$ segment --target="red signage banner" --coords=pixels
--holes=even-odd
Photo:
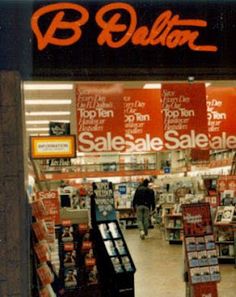
[[[123,142],[124,128],[124,118],[122,97],[123,89],[121,84],[81,84],[76,87],[77,109],[77,122],[78,144],[78,150],[84,152],[94,152],[117,151],[125,151],[125,146]]]
[[[236,88],[234,87],[217,88],[215,87],[207,87],[207,105],[208,125],[210,140],[210,145],[212,149],[236,149],[236,142],[235,119],[235,110]]]
[[[39,202],[41,199],[45,209],[45,213],[43,219],[47,221],[47,220],[52,221],[56,224],[60,224],[60,205],[59,201],[58,192],[56,191],[40,191],[36,193],[36,198],[37,198]]]
[[[205,84],[200,83],[192,84],[188,83],[174,84],[163,84],[161,91],[161,101],[162,105],[163,121],[165,148],[168,149],[186,149],[190,148],[207,149],[209,144],[208,137],[207,115],[206,106],[206,95]]]
[[[160,100],[160,90],[146,89],[128,89],[124,91],[123,99],[124,113],[124,119],[125,135],[127,142],[126,151],[158,151],[163,150],[163,137],[162,118]]]
[[[76,89],[77,103],[77,118],[78,150],[82,152],[131,152],[172,150],[191,149],[193,161],[208,161],[209,155],[209,149],[236,148],[236,137],[233,124],[234,116],[234,110],[233,99],[236,93],[236,88],[229,88],[219,93],[221,100],[216,98],[217,93],[215,88],[208,90],[208,98],[206,102],[206,89],[204,83],[164,83],[161,90],[154,89],[123,89],[122,84],[99,84],[79,84]]]

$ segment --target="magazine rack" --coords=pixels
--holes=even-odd
[[[211,218],[210,207],[208,203],[197,203],[193,204],[186,204],[182,205],[183,215],[184,242],[185,254],[186,297],[200,297],[207,296],[218,297],[217,284],[220,280],[220,274],[217,254],[215,241],[213,231],[213,227]]]
[[[100,199],[96,195],[92,195],[91,200],[91,218],[96,252],[97,264],[102,290],[102,297],[135,297],[134,286],[134,274],[136,269],[132,259],[118,222],[116,219],[115,208],[109,212],[109,215],[102,218],[101,214],[96,204],[96,199]],[[111,201],[111,196],[109,194],[107,198],[109,204]],[[105,203],[106,198],[103,196],[103,202]]]

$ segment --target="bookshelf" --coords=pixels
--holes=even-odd
[[[218,255],[219,263],[223,263],[234,264],[236,268],[236,224],[232,224],[224,223],[226,224],[220,223],[215,223],[214,225],[217,250]]]
[[[177,213],[175,214],[166,214],[165,217],[165,230],[166,240],[168,240],[170,244],[181,244],[183,239],[183,232],[182,215],[181,213],[177,214]]]

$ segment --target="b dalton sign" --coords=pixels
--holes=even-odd
[[[151,76],[157,78],[172,77],[185,78],[191,74],[199,78],[236,78],[236,63],[234,55],[236,48],[234,24],[236,17],[233,13],[236,8],[236,1],[225,0],[223,4],[216,0],[204,1],[169,0],[149,1],[140,0],[134,1],[87,1],[83,0],[65,1],[48,1],[44,0],[36,1],[25,0],[19,1],[11,1],[3,0],[0,4],[0,48],[1,52],[0,61],[1,69],[20,70],[24,78],[45,77],[43,78],[60,77],[67,79],[90,79],[91,77],[101,79],[108,77],[136,79]]]
[[[119,48],[124,46],[129,42],[134,45],[147,46],[165,46],[172,49],[186,45],[192,50],[196,51],[215,52],[218,50],[217,46],[197,44],[197,40],[200,34],[198,28],[207,27],[207,21],[199,19],[180,19],[179,15],[175,14],[170,10],[163,11],[154,21],[150,28],[147,26],[142,26],[138,27],[138,16],[136,11],[132,5],[125,3],[113,3],[102,6],[97,12],[95,16],[95,22],[101,30],[97,38],[97,44],[101,46],[106,45],[111,48]],[[58,3],[45,6],[37,10],[33,15],[31,21],[31,27],[36,36],[39,50],[43,50],[50,44],[58,46],[69,46],[80,41],[83,33],[82,27],[89,21],[89,11],[79,4],[67,3]],[[56,12],[47,29],[43,34],[39,26],[40,18],[51,12]],[[68,10],[74,11],[79,16],[73,21],[65,21],[65,15]],[[71,30],[72,34],[67,37],[63,37],[57,38],[56,35],[58,30]],[[128,13],[129,21],[122,22],[122,14]],[[115,33],[121,33],[122,36],[117,37]],[[197,29],[192,29],[193,26]]]

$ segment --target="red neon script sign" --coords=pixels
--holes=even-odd
[[[48,44],[51,44],[59,46],[68,46],[73,44],[79,40],[82,34],[81,28],[80,27],[86,23],[89,18],[89,14],[87,10],[81,6],[76,4],[70,3],[60,3],[48,5],[36,11],[33,15],[31,19],[31,25],[32,29],[36,36],[38,43],[38,49],[42,50],[47,47]],[[51,13],[49,12],[59,11],[52,20],[47,30],[43,36],[39,26],[39,19],[46,14]],[[77,20],[73,22],[67,22],[62,20],[65,14],[65,10],[73,10],[77,12],[80,16]],[[71,37],[67,38],[56,38],[55,34],[58,29],[64,30],[71,29],[73,33]]]
[[[175,15],[169,10],[163,11],[155,20],[151,28],[147,26],[137,26],[138,18],[136,11],[130,4],[123,3],[108,4],[99,9],[95,17],[96,23],[102,29],[97,39],[97,43],[101,46],[106,45],[112,48],[121,48],[129,42],[135,45],[145,46],[149,45],[154,46],[160,45],[172,49],[185,45],[187,45],[191,50],[195,51],[216,52],[219,47],[212,45],[198,45],[197,42],[200,33],[197,29],[207,27],[207,22],[200,19],[189,19],[181,20],[179,15]],[[60,46],[69,46],[79,41],[81,37],[82,33],[81,27],[89,20],[89,14],[87,10],[80,5],[67,3],[59,3],[45,6],[36,11],[33,15],[31,21],[31,27],[36,36],[38,43],[38,49],[43,50],[49,44]],[[54,11],[58,11],[52,20],[44,35],[39,28],[39,19],[46,14]],[[62,20],[67,9],[73,10],[79,14],[78,20],[68,22]],[[73,34],[67,38],[56,38],[55,34],[58,29],[62,30],[71,29]],[[121,19],[124,14],[129,14],[129,23],[122,23]],[[118,32],[119,38],[116,37]],[[196,29],[191,29],[196,26]]]

